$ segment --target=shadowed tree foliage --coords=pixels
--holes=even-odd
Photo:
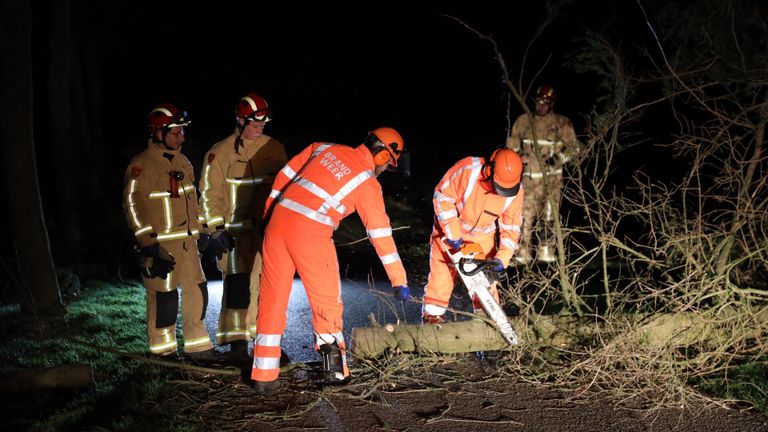
[[[24,294],[22,301],[26,309],[31,309],[42,314],[58,316],[65,314],[65,310],[61,301],[42,210],[35,157],[32,114],[33,110],[32,60],[31,55],[31,12],[29,3],[10,0],[2,0],[0,12],[0,56],[3,60],[0,64],[0,105],[2,109],[0,132],[2,139],[4,176],[7,192],[14,244],[20,277],[19,283]]]

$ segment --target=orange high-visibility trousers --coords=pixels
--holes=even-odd
[[[431,237],[430,258],[430,270],[424,296],[425,312],[431,315],[442,315],[448,306],[454,287],[457,271],[440,243],[443,239],[443,235],[434,230]],[[494,243],[494,235],[478,236],[471,237],[465,233],[464,242],[471,242],[479,244],[484,254],[492,256],[495,250]],[[498,294],[495,288],[490,290],[498,302]],[[479,303],[473,301],[475,310],[479,309]]]
[[[332,238],[332,229],[282,207],[277,206],[266,231],[263,246],[263,263],[257,322],[257,333],[254,350],[254,360],[251,378],[257,381],[272,381],[277,379],[279,374],[280,342],[286,326],[286,313],[294,276],[297,271],[306,291],[312,313],[315,333],[315,349],[321,344],[337,342],[345,359],[346,351],[343,335],[341,285],[336,251]],[[344,359],[344,376],[350,375]]]

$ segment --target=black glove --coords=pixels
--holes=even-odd
[[[169,273],[174,269],[175,263],[175,259],[162,247],[157,243],[153,243],[152,245],[138,249],[139,255],[139,264],[141,272],[144,277],[151,278],[158,277],[162,279],[166,279]]]
[[[222,255],[233,250],[235,242],[233,237],[227,230],[219,229],[214,232],[210,237],[209,247],[215,255],[216,255],[217,259],[221,259]]]
[[[200,233],[198,238],[197,241],[197,247],[199,252],[202,253],[209,247],[210,241],[210,235],[206,233]]]

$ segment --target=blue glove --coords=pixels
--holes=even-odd
[[[496,258],[492,258],[488,261],[494,264],[491,268],[492,271],[498,273],[503,272],[505,271],[505,267],[500,259]]]
[[[394,293],[393,293],[395,298],[401,301],[405,301],[409,300],[410,296],[410,292],[409,287],[405,285],[400,285],[402,286],[397,286],[392,289],[394,289]]]
[[[464,239],[460,238],[456,240],[446,239],[446,242],[450,248],[454,250],[460,250],[463,244],[463,240]]]

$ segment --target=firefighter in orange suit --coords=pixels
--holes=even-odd
[[[199,215],[193,168],[189,161],[180,151],[184,138],[184,129],[190,122],[186,113],[169,104],[160,104],[151,111],[148,118],[149,142],[147,148],[132,159],[126,171],[123,208],[127,221],[134,233],[138,247],[143,284],[146,289],[147,319],[150,352],[154,355],[173,358],[177,357],[176,323],[179,299],[178,288],[181,287],[182,317],[185,355],[194,360],[212,360],[216,358],[211,340],[204,326],[204,321],[208,298],[207,283],[200,264],[198,248],[205,246],[203,241],[198,242],[205,228]]]
[[[496,150],[488,161],[479,157],[468,157],[461,160],[448,170],[435,189],[433,199],[435,222],[431,238],[430,261],[430,271],[425,289],[422,317],[423,323],[440,323],[444,321],[444,315],[453,290],[456,271],[440,242],[444,242],[449,249],[460,249],[464,242],[478,243],[485,254],[495,261],[493,271],[503,271],[518,248],[521,229],[524,191],[521,185],[522,163],[520,157],[513,151],[505,148]],[[475,301],[475,311],[481,306]],[[493,292],[498,302],[498,293]]]
[[[535,107],[533,122],[535,127],[531,127],[531,120],[526,113],[518,117],[507,140],[507,147],[519,153],[526,168],[523,177],[523,186],[528,194],[523,214],[523,231],[520,250],[515,259],[523,265],[531,261],[531,241],[535,230],[538,240],[536,259],[542,262],[555,262],[555,239],[553,233],[553,222],[559,208],[552,208],[552,202],[559,206],[563,182],[562,178],[563,166],[572,160],[579,151],[579,145],[571,121],[566,117],[552,111],[558,95],[550,85],[544,85],[538,88],[534,97]]]
[[[213,146],[206,155],[200,184],[201,192],[201,205],[206,222],[212,232],[210,247],[218,258],[218,267],[223,273],[224,285],[218,329],[216,337],[219,345],[231,344],[230,354],[237,359],[247,359],[248,340],[255,335],[257,304],[262,263],[261,256],[261,222],[264,211],[264,204],[271,190],[275,176],[288,160],[282,142],[263,133],[265,124],[271,120],[271,110],[264,98],[254,93],[248,93],[238,101],[235,107],[236,125],[233,133]]]
[[[395,297],[401,300],[409,299],[406,274],[396,248],[380,185],[376,177],[390,165],[396,166],[404,147],[403,139],[393,128],[383,127],[369,133],[364,143],[354,148],[344,145],[320,142],[314,143],[290,160],[277,176],[267,203],[267,224],[263,248],[263,269],[259,302],[252,377],[256,391],[269,396],[279,388],[278,378],[281,339],[286,325],[286,311],[294,275],[297,271],[304,285],[313,315],[315,349],[322,355],[324,378],[327,383],[345,382],[350,377],[345,357],[346,347],[342,332],[342,301],[339,269],[332,234],[341,219],[357,211],[393,286]]]

